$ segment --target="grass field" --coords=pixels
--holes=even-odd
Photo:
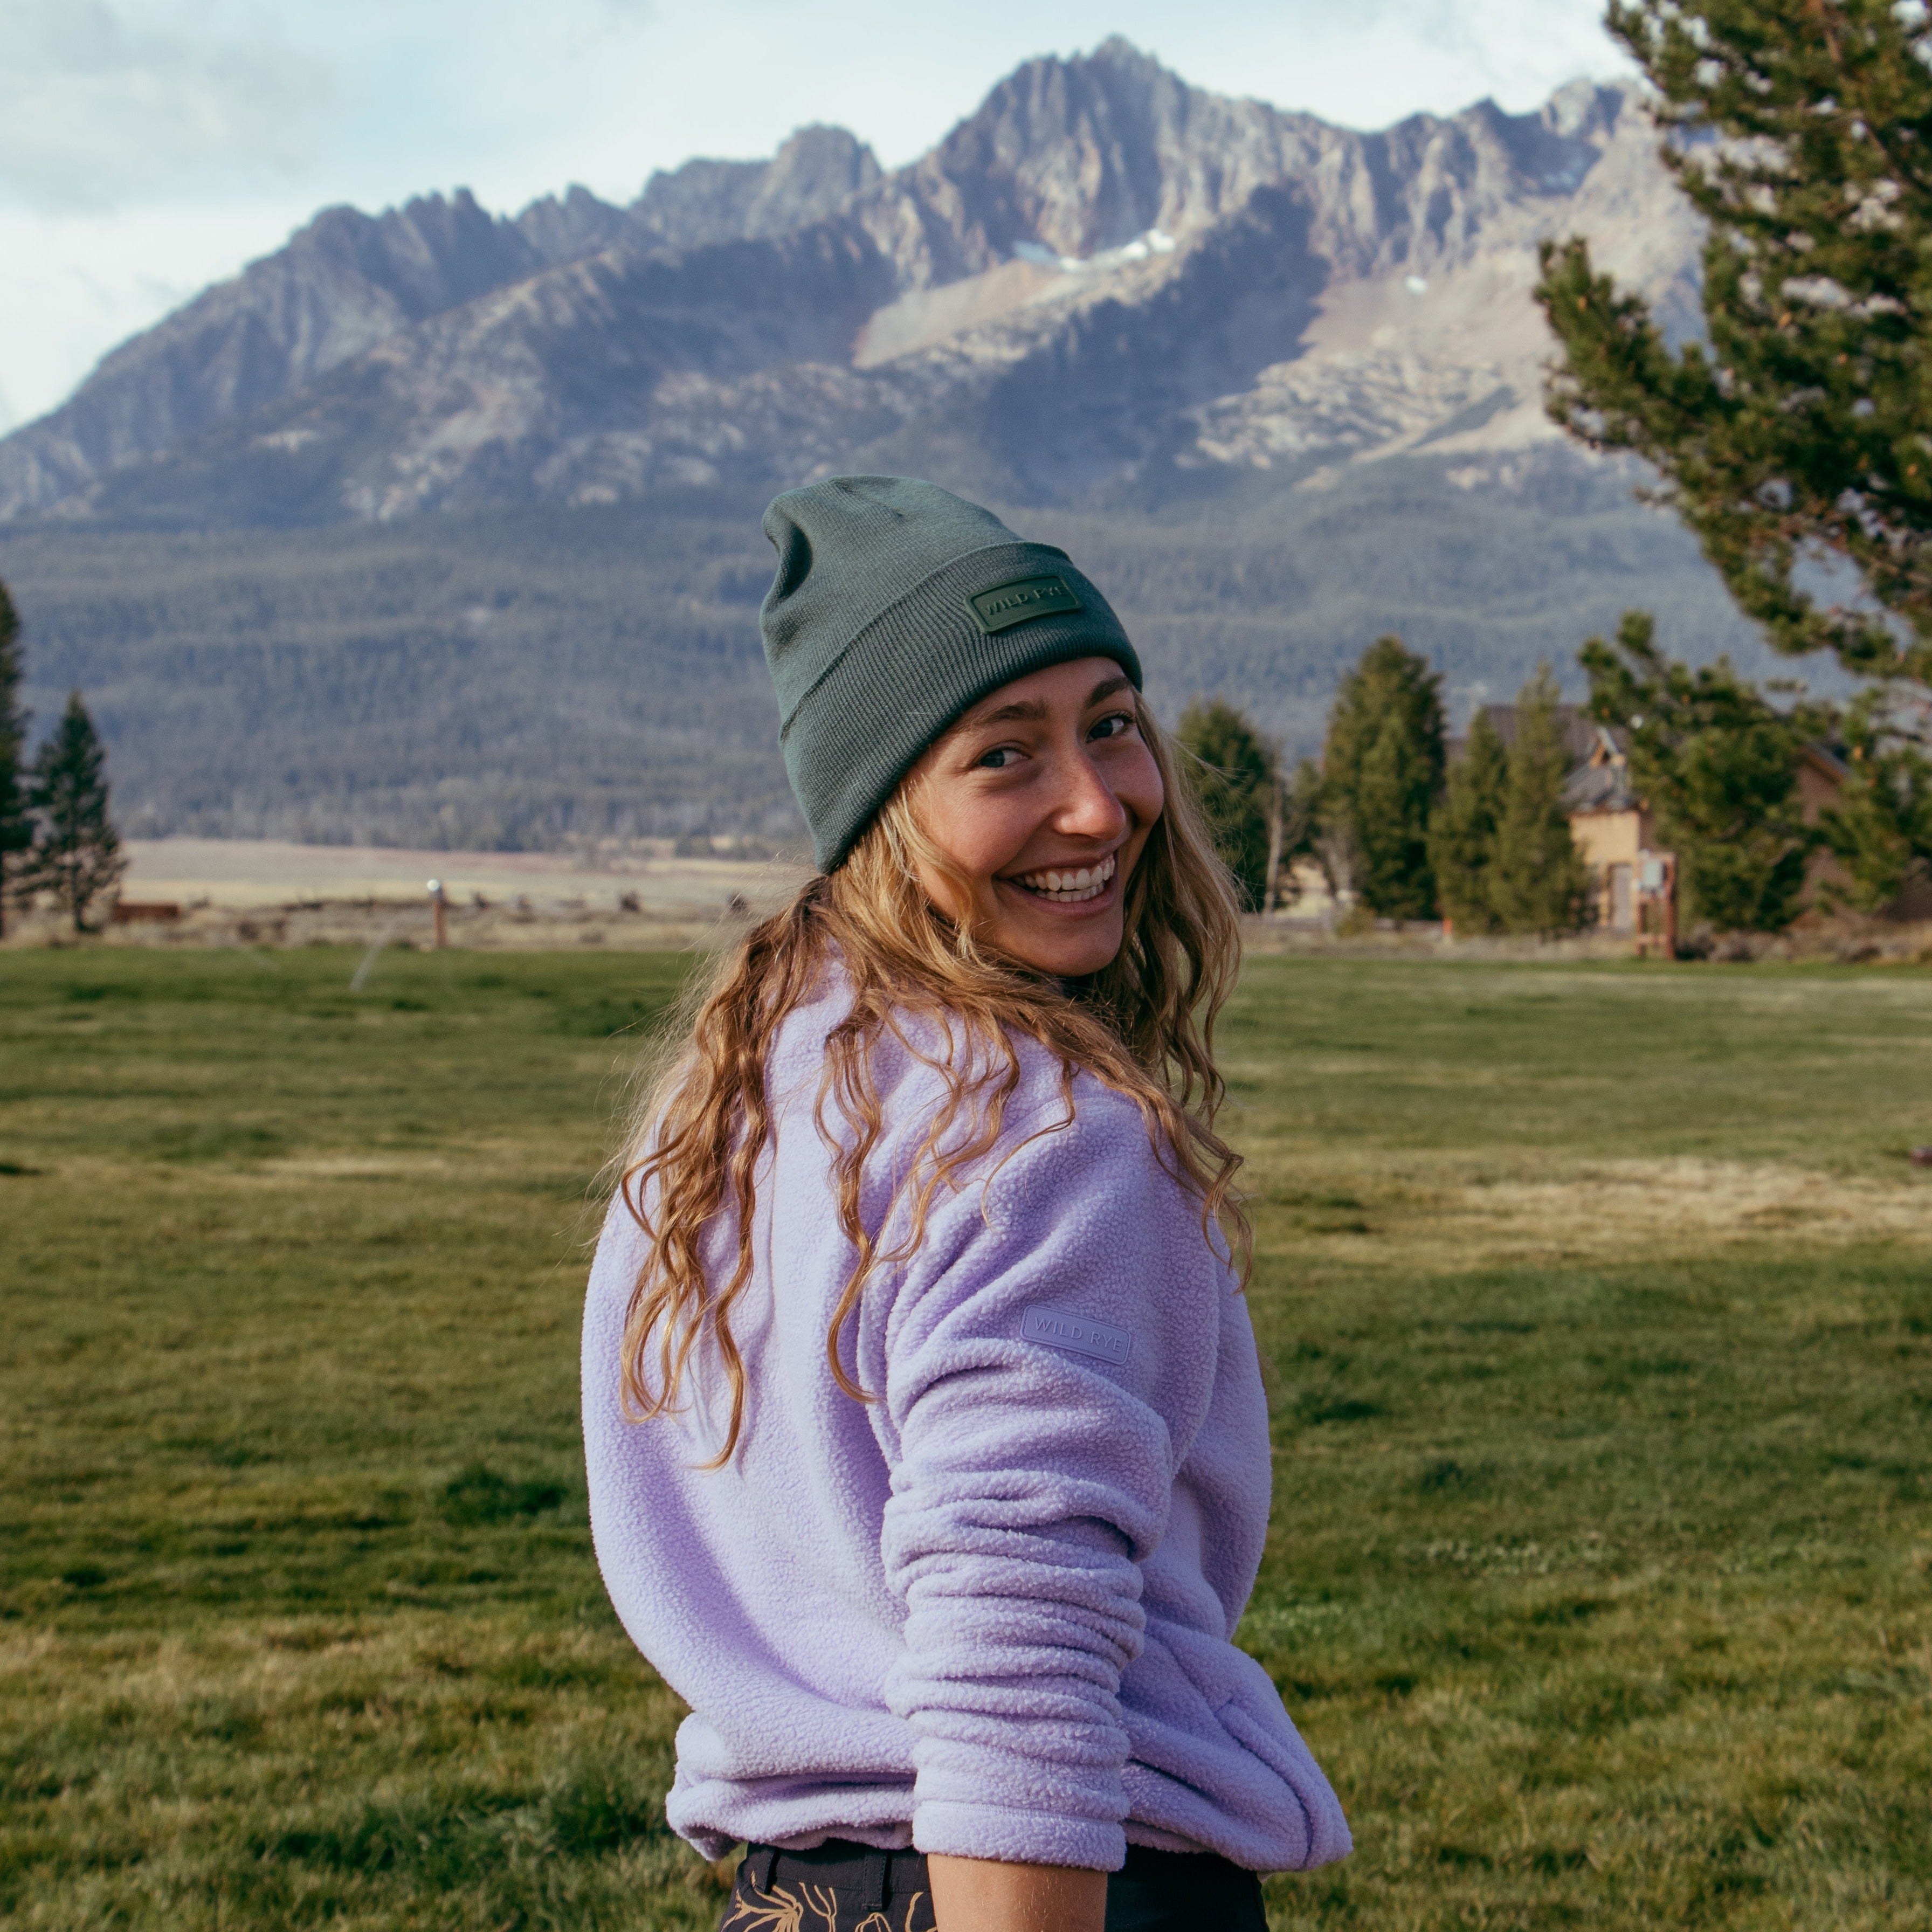
[[[1606,968],[1270,958],[1251,966],[1226,1042],[1260,1232],[1253,1300],[1272,1388],[1278,1448],[1274,1538],[1243,1638],[1271,1670],[1352,1814],[1354,1858],[1268,1888],[1279,1928],[1932,1928],[1932,1178],[1904,1158],[1932,1136],[1932,974],[1834,968]],[[656,956],[391,956],[353,996],[348,953],[114,951],[0,956],[0,1920],[24,1928],[632,1928],[715,1922],[718,1882],[662,1824],[675,1706],[616,1629],[589,1553],[574,1412],[584,1200],[638,1022],[671,992],[682,962]]]

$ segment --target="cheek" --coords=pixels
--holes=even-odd
[[[1022,850],[1032,828],[1034,817],[1018,800],[976,794],[970,788],[950,786],[942,782],[931,788],[925,823],[927,833],[960,870],[976,880],[983,880],[1004,868]]]
[[[1136,746],[1133,757],[1126,762],[1115,784],[1115,794],[1124,808],[1130,812],[1142,830],[1150,826],[1160,817],[1165,808],[1166,796],[1159,769],[1150,752],[1143,746]]]

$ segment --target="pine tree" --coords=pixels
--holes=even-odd
[[[1505,931],[1550,934],[1576,931],[1586,922],[1591,904],[1590,873],[1574,843],[1563,795],[1569,766],[1558,688],[1546,664],[1520,692],[1515,709],[1515,736],[1509,752],[1507,781],[1489,879],[1490,899]]]
[[[1663,160],[1706,225],[1702,289],[1705,336],[1672,352],[1643,302],[1597,274],[1584,242],[1545,245],[1538,295],[1562,348],[1548,398],[1551,416],[1591,447],[1637,452],[1662,479],[1657,489],[1696,534],[1739,607],[1787,652],[1830,648],[1855,672],[1932,684],[1932,450],[1925,385],[1932,358],[1932,178],[1925,142],[1932,123],[1932,11],[1894,0],[1612,0],[1606,20],[1655,88]],[[1822,554],[1851,565],[1868,596],[1822,603],[1797,580],[1807,560]]]
[[[1894,902],[1914,874],[1932,874],[1932,764],[1901,739],[1886,714],[1885,694],[1876,688],[1861,694],[1842,720],[1850,771],[1836,803],[1820,814],[1820,826],[1826,842],[1846,871],[1850,886],[1841,895],[1859,910],[1882,913]]]
[[[1456,932],[1468,936],[1500,931],[1502,922],[1493,899],[1492,874],[1497,841],[1508,797],[1509,767],[1506,748],[1486,711],[1478,711],[1462,754],[1449,767],[1444,795],[1430,822],[1430,852],[1442,908]]]
[[[0,933],[4,933],[6,907],[17,875],[20,859],[32,843],[32,825],[28,810],[25,751],[28,717],[18,703],[22,668],[18,616],[4,584],[0,584]]]
[[[1592,716],[1628,731],[1630,778],[1657,818],[1660,836],[1678,855],[1680,902],[1684,920],[1722,931],[1781,931],[1799,910],[1809,856],[1819,836],[1804,824],[1798,790],[1798,767],[1805,745],[1832,728],[1829,707],[1804,704],[1780,712],[1736,673],[1726,658],[1697,670],[1666,658],[1655,645],[1652,619],[1637,611],[1624,614],[1614,646],[1592,638],[1580,655],[1591,682]]]
[[[1445,736],[1438,677],[1396,637],[1378,639],[1342,683],[1330,716],[1323,764],[1322,830],[1327,848],[1348,854],[1352,888],[1370,911],[1384,917],[1420,920],[1435,916],[1437,893],[1427,846],[1430,820],[1443,787]]]
[[[47,893],[70,916],[76,933],[87,930],[86,916],[94,900],[116,885],[127,866],[109,814],[109,789],[105,776],[105,753],[78,690],[71,694],[58,727],[41,747],[34,765],[30,802],[38,827],[22,885],[26,892]]]
[[[1182,714],[1176,736],[1189,754],[1189,776],[1222,856],[1250,910],[1260,908],[1265,892],[1270,838],[1270,813],[1279,806],[1274,795],[1280,781],[1276,753],[1240,710],[1222,700],[1196,701]]]

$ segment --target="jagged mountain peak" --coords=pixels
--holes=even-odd
[[[726,240],[773,237],[836,214],[856,196],[880,180],[882,171],[871,148],[844,128],[814,124],[795,130],[768,161],[693,158],[675,170],[655,172],[629,213],[639,229],[670,246],[688,248]]]
[[[375,215],[326,209],[280,250],[122,347],[62,411],[0,443],[0,518],[80,500],[172,514],[178,489],[279,515],[391,514],[530,494],[589,503],[692,481],[785,477],[850,458],[904,463],[940,418],[964,424],[999,488],[1086,490],[1160,464],[1259,464],[1416,435],[1508,391],[1528,412],[1540,338],[1526,298],[1537,234],[1590,203],[1634,232],[1663,178],[1623,88],[1578,82],[1524,116],[1484,100],[1454,116],[1414,116],[1375,134],[1199,89],[1118,34],[1087,52],[1031,58],[1003,79],[923,157],[890,173],[848,129],[802,125],[765,161],[699,158],[654,174],[627,208],[574,186],[502,220],[459,188]],[[1685,252],[1667,221],[1651,221],[1658,273]],[[1048,416],[1056,423],[1052,464],[1020,458]],[[1352,399],[1339,411],[1309,400],[1340,382]]]
[[[1087,58],[1092,62],[1111,65],[1119,68],[1138,70],[1150,76],[1172,74],[1156,55],[1142,49],[1125,35],[1117,32],[1104,38]]]
[[[881,178],[883,172],[872,148],[846,128],[828,124],[812,123],[799,127],[779,147],[769,164],[760,200],[772,207],[790,197],[804,197],[811,203],[808,219],[836,212],[851,196],[870,187]]]
[[[1606,137],[1614,132],[1624,114],[1640,106],[1646,97],[1642,84],[1634,80],[1600,81],[1580,77],[1558,88],[1538,111],[1538,117],[1552,133],[1568,137]]]
[[[970,271],[1009,257],[1024,242],[1079,260],[1120,246],[1162,223],[1187,228],[1226,211],[1188,193],[1194,157],[1190,130],[1208,102],[1232,110],[1204,133],[1215,144],[1256,118],[1257,106],[1202,94],[1122,36],[1114,35],[1088,54],[1040,56],[1026,62],[1004,79],[926,156],[901,173],[908,190],[948,214],[964,245],[963,266]]]
[[[514,218],[516,228],[546,262],[556,266],[581,259],[618,244],[630,233],[632,225],[624,209],[605,202],[581,184],[571,184],[562,196],[547,196],[531,202]]]
[[[436,312],[496,284],[506,273],[526,272],[533,264],[509,226],[481,207],[469,188],[458,188],[447,195],[439,192],[417,196],[372,217],[345,204],[326,208],[292,235],[282,248],[248,265],[240,277],[212,288],[198,302],[221,296],[262,272],[324,262],[381,285],[413,316]]]

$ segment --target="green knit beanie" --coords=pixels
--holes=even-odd
[[[823,871],[834,870],[920,754],[968,708],[1010,680],[1058,664],[1095,656],[1118,661],[1138,689],[1143,680],[1138,656],[1107,600],[1059,549],[1020,538],[990,513],[928,482],[886,476],[844,476],[782,494],[766,510],[762,527],[779,553],[777,575],[760,614],[766,653],[778,694],[786,766]]]

